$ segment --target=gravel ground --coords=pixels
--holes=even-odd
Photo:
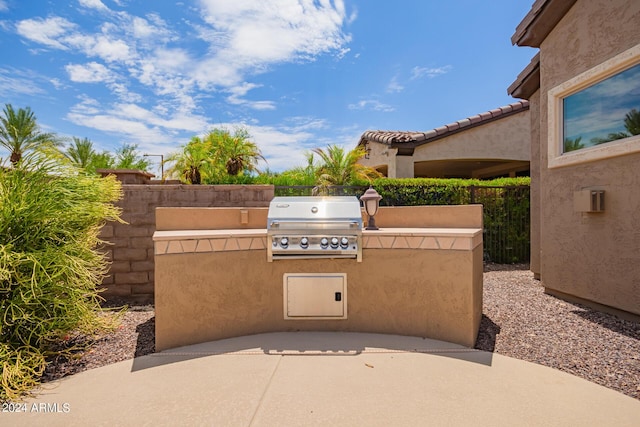
[[[544,293],[542,286],[528,269],[528,265],[514,266],[512,271],[505,271],[505,266],[488,266],[484,272],[483,316],[476,348],[536,363],[561,370],[631,396],[640,400],[640,323],[626,321],[609,314],[599,312],[578,304],[572,304]]]
[[[541,284],[535,280],[527,265],[487,265],[484,274],[484,310],[476,348],[548,366],[592,381],[640,400],[640,323],[631,322],[544,294]],[[133,306],[124,315],[120,327],[114,332],[91,339],[89,349],[73,358],[60,357],[50,363],[43,377],[46,382],[79,372],[154,352],[154,312],[152,306]]]

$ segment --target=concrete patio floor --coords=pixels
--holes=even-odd
[[[25,401],[26,413],[2,413],[0,424],[16,426],[153,425],[265,426],[361,426],[416,426],[501,425],[561,426],[574,425],[639,426],[640,401],[571,375],[546,367],[441,341],[392,335],[322,332],[293,332],[254,335],[178,348],[91,370],[44,385],[34,397]]]

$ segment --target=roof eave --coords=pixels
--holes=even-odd
[[[528,14],[523,19],[517,27],[515,32],[511,38],[512,44],[520,46],[527,46],[539,48],[543,41],[574,4],[578,0],[536,0]]]
[[[490,122],[518,114],[529,109],[529,104],[527,100],[520,101],[492,110],[443,126],[425,132],[373,131],[365,131],[361,137],[358,145],[364,145],[368,142],[374,142],[387,145],[392,148],[398,148],[398,155],[411,155],[416,147],[483,125]],[[405,150],[400,154],[401,148]]]
[[[519,74],[515,81],[511,84],[507,90],[507,93],[514,98],[527,99],[527,100],[540,88],[540,55],[538,52],[524,70]]]

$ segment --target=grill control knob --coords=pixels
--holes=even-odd
[[[289,241],[287,237],[282,237],[280,241],[280,245],[284,248],[288,247]]]
[[[332,239],[331,237],[331,246],[334,250],[335,249],[338,247],[339,241],[337,237],[333,237]]]
[[[346,249],[348,247],[349,241],[347,237],[342,237],[340,241],[340,244],[341,248]]]
[[[329,243],[328,239],[325,237],[323,237],[320,242],[321,247],[324,249],[326,249]]]
[[[308,248],[309,244],[309,242],[308,238],[304,237],[303,236],[300,240],[300,244],[301,248],[305,249]]]

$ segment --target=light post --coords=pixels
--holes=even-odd
[[[160,165],[161,167],[161,178],[159,179],[163,180],[164,178],[164,156],[161,154],[157,155],[155,154],[148,154],[146,153],[142,155],[145,157],[160,157],[161,159]]]
[[[377,212],[379,207],[379,203],[382,198],[371,185],[366,191],[360,198],[362,201],[366,212],[369,218],[368,219],[366,230],[378,230],[379,228],[375,225],[375,221],[374,217]]]

